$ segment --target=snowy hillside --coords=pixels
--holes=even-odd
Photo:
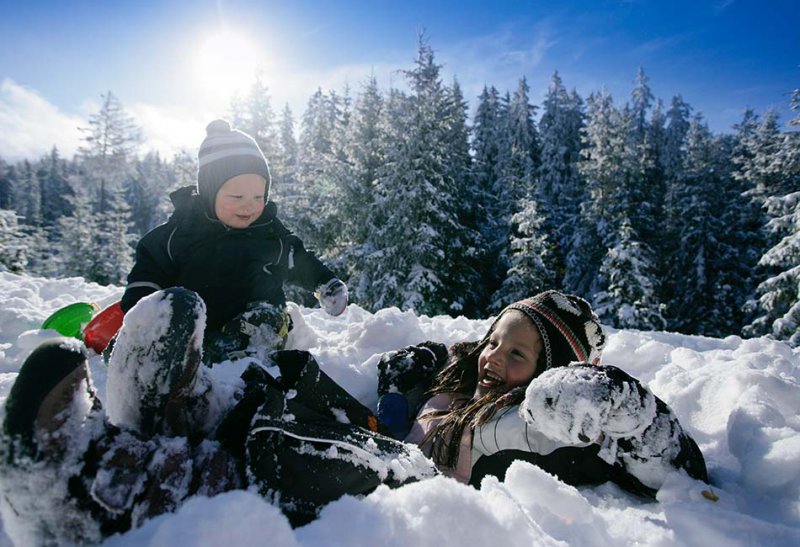
[[[487,478],[479,491],[442,477],[392,490],[382,487],[364,499],[344,498],[327,506],[318,520],[294,531],[277,509],[250,492],[233,492],[210,499],[194,498],[175,514],[163,515],[126,534],[110,538],[106,543],[115,546],[152,545],[263,545],[268,538],[270,545],[434,545],[438,547],[488,544],[517,546],[569,544],[574,545],[799,545],[800,537],[800,350],[766,339],[714,339],[663,332],[612,331],[602,362],[617,365],[639,378],[670,405],[704,452],[718,502],[703,499],[700,484],[676,474],[659,492],[657,503],[646,503],[610,485],[575,490],[528,464],[514,463],[505,482]],[[421,316],[391,308],[372,314],[352,304],[344,315],[333,319],[319,310],[290,306],[295,327],[290,337],[289,346],[310,350],[329,374],[370,407],[375,405],[377,354],[428,339],[449,343],[480,338],[491,321]],[[28,352],[53,332],[38,331],[39,324],[54,310],[73,301],[93,301],[103,306],[119,298],[121,289],[85,283],[81,278],[51,280],[0,273],[0,403],[4,403],[17,371]],[[106,376],[100,357],[94,357],[89,365],[102,398]],[[234,382],[245,363],[216,367],[213,373],[225,381]],[[0,545],[12,544],[8,537],[0,535]]]

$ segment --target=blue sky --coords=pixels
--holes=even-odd
[[[584,96],[605,86],[619,105],[627,100],[639,65],[647,72],[654,94],[666,102],[679,93],[719,132],[729,131],[747,106],[759,113],[775,107],[784,122],[791,118],[787,95],[800,85],[800,4],[797,0],[549,1],[356,1],[164,0],[80,1],[0,1],[0,155],[4,160],[36,156],[56,144],[65,156],[75,151],[81,135],[77,130],[98,107],[101,93],[110,90],[119,97],[144,130],[145,148],[157,148],[168,153],[180,147],[195,150],[208,120],[226,113],[230,92],[258,66],[263,73],[277,111],[288,103],[298,119],[310,94],[318,87],[342,91],[347,83],[355,94],[371,72],[383,88],[404,85],[400,70],[410,67],[415,54],[418,30],[425,29],[447,81],[456,75],[473,110],[482,85],[494,85],[502,91],[514,89],[520,76],[529,79],[532,102],[539,105],[554,70],[558,70],[565,84]],[[228,38],[217,39],[224,28]]]

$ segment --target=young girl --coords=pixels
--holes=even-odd
[[[267,162],[256,142],[243,132],[233,129],[223,120],[215,120],[207,126],[207,135],[199,149],[197,185],[179,189],[170,195],[176,210],[168,222],[153,229],[140,240],[121,305],[126,314],[142,297],[176,285],[199,293],[207,307],[206,361],[215,362],[247,347],[251,341],[274,348],[281,345],[290,327],[288,315],[285,311],[284,282],[291,282],[316,292],[324,308],[332,315],[341,315],[347,304],[347,288],[314,254],[304,248],[302,241],[285,228],[277,216],[277,205],[269,201],[270,175]]]
[[[507,307],[496,319],[485,338],[477,343],[455,345],[448,353],[443,346],[429,343],[385,355],[380,363],[378,416],[392,426],[394,435],[421,446],[443,473],[477,486],[487,474],[503,477],[509,464],[516,459],[528,460],[573,485],[602,483],[609,480],[632,492],[652,497],[672,470],[683,469],[692,477],[708,482],[705,462],[695,442],[686,434],[669,408],[636,380],[616,367],[598,365],[606,337],[587,301],[550,290]],[[406,435],[402,423],[408,415],[415,416]]]

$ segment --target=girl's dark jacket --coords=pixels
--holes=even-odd
[[[135,263],[128,277],[128,284],[120,304],[125,313],[142,298],[160,289],[179,286],[195,291],[203,298],[207,307],[207,330],[218,330],[229,320],[243,312],[249,302],[268,302],[275,305],[285,305],[284,282],[293,282],[311,291],[335,276],[312,252],[305,249],[301,240],[287,229],[277,217],[277,205],[269,201],[260,217],[246,229],[233,229],[208,216],[193,185],[176,190],[170,196],[176,210],[168,221],[147,233],[137,245]]]

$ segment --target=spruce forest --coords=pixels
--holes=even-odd
[[[679,94],[666,101],[653,96],[643,69],[638,69],[628,97],[618,98],[600,89],[583,98],[555,73],[540,105],[533,104],[525,77],[511,90],[484,87],[472,115],[457,80],[445,82],[431,47],[422,39],[415,60],[402,75],[405,87],[384,90],[373,77],[352,89],[314,92],[298,120],[288,108],[274,110],[267,87],[260,81],[230,103],[229,122],[256,139],[269,161],[272,175],[271,199],[278,204],[279,217],[349,285],[351,302],[372,311],[392,306],[432,315],[487,317],[511,302],[552,287],[590,299],[604,324],[624,329],[666,330],[719,337],[769,335],[800,347],[800,132],[800,89],[786,91],[797,116],[783,127],[775,113],[746,111],[730,133],[716,134]],[[170,216],[169,192],[196,181],[196,157],[187,151],[168,159],[142,149],[138,127],[115,94],[105,93],[100,110],[85,122],[83,148],[72,158],[62,158],[55,146],[45,157],[12,163],[0,159],[0,271],[55,277],[79,276],[102,284],[124,285],[138,238]],[[314,301],[310,295],[289,288],[288,298],[310,306]]]

